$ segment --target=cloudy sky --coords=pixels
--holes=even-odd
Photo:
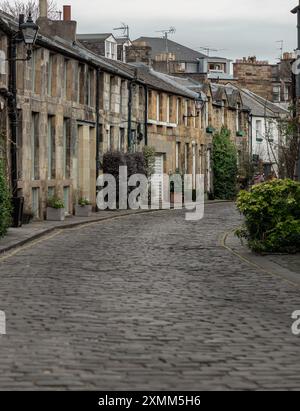
[[[284,40],[284,51],[293,50],[296,46],[296,17],[289,12],[296,5],[298,0],[205,0],[114,0],[110,1],[96,0],[57,0],[60,9],[63,4],[71,4],[73,8],[73,18],[78,21],[79,33],[96,32],[110,32],[122,22],[127,23],[130,27],[132,39],[142,36],[159,36],[158,30],[166,29],[171,26],[176,26],[176,34],[171,36],[173,40],[187,45],[195,49],[203,46],[218,49],[226,49],[218,53],[233,58],[254,55],[261,59],[276,60],[280,54],[280,45],[275,41]]]

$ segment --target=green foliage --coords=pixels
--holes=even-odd
[[[154,175],[155,168],[154,170],[155,162],[155,157],[156,151],[154,147],[145,146],[143,149],[143,153],[145,161],[146,167],[146,173],[147,177],[150,177],[153,173]]]
[[[220,132],[214,135],[213,142],[213,158],[212,156],[213,163],[214,185],[214,194],[215,198],[225,200],[231,200],[236,197],[237,189],[237,176],[238,172],[237,161],[237,152],[234,143],[230,139],[230,134],[229,130],[222,128]]]
[[[80,198],[78,201],[78,205],[82,207],[86,206],[91,205],[91,203],[88,199],[84,198]]]
[[[0,160],[0,237],[3,237],[7,232],[8,227],[10,226],[11,220],[11,214],[12,210],[11,205],[11,197],[6,175],[5,170],[5,165],[4,160]]]
[[[238,209],[244,214],[246,221],[244,227],[236,232],[237,237],[247,239],[250,247],[253,251],[260,252],[283,252],[294,253],[300,251],[300,183],[288,179],[286,180],[275,180],[263,183],[255,186],[248,192],[244,191],[240,192],[237,202]]]
[[[54,197],[49,198],[47,202],[47,207],[48,207],[56,209],[63,209],[65,207],[64,202],[60,199],[58,197],[54,196]]]

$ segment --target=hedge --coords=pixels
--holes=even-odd
[[[253,251],[258,252],[266,253],[270,252],[275,253],[295,253],[300,251],[300,183],[287,179],[285,180],[275,180],[263,183],[255,186],[248,192],[244,191],[240,192],[237,202],[238,208],[245,217],[245,225],[240,229],[236,233],[239,238],[245,238]]]

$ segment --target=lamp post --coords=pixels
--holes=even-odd
[[[19,30],[13,35],[11,37],[9,41],[9,56],[8,60],[9,64],[9,86],[8,101],[11,135],[10,155],[11,159],[11,181],[12,195],[13,199],[18,198],[18,177],[17,150],[18,121],[17,104],[17,61],[29,61],[32,55],[32,51],[36,41],[39,28],[38,25],[33,22],[31,13],[29,13],[26,23],[22,13],[19,17]],[[27,54],[25,58],[17,58],[17,44],[24,43],[26,47]],[[20,226],[20,222],[17,223],[15,216],[18,211],[18,203],[14,200],[14,226]]]

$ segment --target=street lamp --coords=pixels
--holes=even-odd
[[[17,35],[17,37],[19,41],[23,41],[25,45],[27,48],[27,57],[24,59],[16,59],[19,60],[27,61],[31,59],[33,46],[35,45],[39,29],[39,26],[35,23],[33,21],[32,16],[30,11],[26,23],[24,20],[24,15],[21,14],[19,18],[19,31]]]
[[[33,21],[32,16],[30,11],[26,22],[20,23],[19,30],[20,28],[25,45],[31,48],[33,47],[36,41],[38,32],[39,30],[39,26],[35,23]]]
[[[186,118],[198,118],[200,113],[202,110],[205,104],[205,101],[202,96],[202,94],[200,91],[198,99],[195,102],[196,115],[192,114],[184,115],[183,117],[184,121]]]

